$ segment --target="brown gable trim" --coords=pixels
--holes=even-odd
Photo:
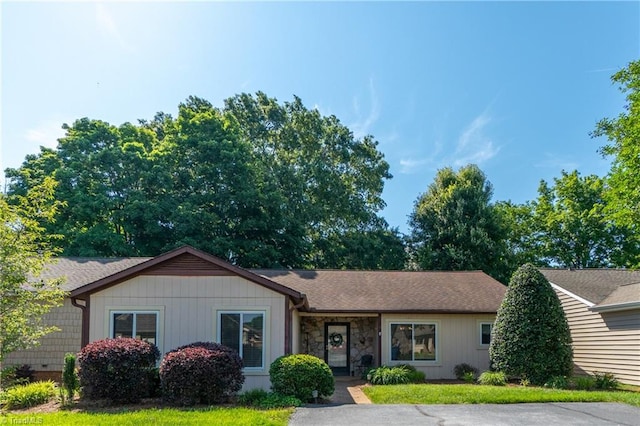
[[[181,265],[185,268],[187,264],[194,264],[199,265],[196,273],[190,274],[188,270],[182,275],[192,275],[199,274],[208,276],[221,274],[236,275],[284,295],[290,296],[298,302],[304,298],[301,293],[260,276],[240,267],[231,264],[219,258],[189,246],[183,246],[144,262],[71,291],[70,296],[79,299],[85,299],[91,294],[118,284],[142,274],[151,274],[160,275],[163,268],[177,273],[177,269],[171,265]],[[184,255],[195,256],[199,261],[183,259],[177,259]],[[202,269],[203,262],[210,264],[209,271]],[[168,263],[169,267],[163,266]],[[154,269],[156,273],[151,273]]]
[[[214,264],[192,254],[185,253],[154,266],[148,268],[140,272],[140,275],[184,276],[231,276],[236,275],[216,264]]]

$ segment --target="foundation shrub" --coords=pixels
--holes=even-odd
[[[41,382],[35,382],[27,384],[17,385],[5,391],[2,396],[2,403],[4,408],[9,409],[16,409],[32,407],[46,403],[54,399],[58,391],[53,381],[43,381]]]
[[[79,379],[82,392],[82,397],[90,400],[105,399],[115,402],[137,402],[142,398],[148,396],[150,387],[149,378],[149,370],[154,368],[160,354],[156,346],[141,340],[130,338],[118,338],[114,339],[105,339],[93,342],[84,347],[79,354],[77,359],[79,367]]]
[[[483,385],[500,386],[505,386],[507,383],[507,377],[504,372],[486,371],[478,377],[478,382]]]
[[[313,391],[318,390],[318,397],[328,396],[332,395],[335,389],[335,381],[331,370],[327,364],[322,360],[312,355],[304,354],[296,354],[282,356],[278,358],[271,364],[269,372],[273,391],[283,395],[293,396],[304,402],[309,401],[313,398]]]
[[[171,403],[188,406],[198,404],[212,404],[224,402],[241,389],[245,379],[242,373],[243,363],[237,352],[232,349],[217,343],[207,342],[197,342],[174,349],[166,354],[161,363],[159,373],[163,398]]]
[[[454,373],[457,379],[467,381],[469,376],[475,378],[478,374],[478,369],[466,363],[462,363],[456,365],[453,370]]]

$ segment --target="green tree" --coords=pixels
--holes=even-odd
[[[505,283],[507,274],[505,258],[507,254],[504,242],[506,231],[500,221],[500,216],[491,203],[492,186],[482,171],[475,165],[467,165],[456,172],[450,168],[445,168],[438,171],[434,181],[428,188],[427,192],[420,196],[415,203],[410,219],[411,225],[414,262],[420,269],[445,270],[482,270]]]
[[[516,204],[509,201],[501,201],[494,205],[495,209],[506,232],[505,240],[506,250],[508,254],[504,258],[506,269],[511,275],[520,266],[526,263],[530,263],[542,266],[546,264],[542,261],[543,257],[539,239],[540,235],[540,230],[534,224],[532,203]]]
[[[245,267],[360,267],[366,264],[392,270],[404,263],[404,250],[398,250],[399,235],[377,214],[384,206],[381,195],[385,179],[391,178],[388,167],[371,136],[358,139],[334,116],[327,117],[305,107],[299,98],[281,104],[261,93],[255,96],[244,94],[228,99],[221,110],[202,98],[192,97],[180,104],[177,118],[160,112],[151,120],[117,127],[103,121],[84,118],[64,127],[66,131],[56,150],[42,149],[39,154],[28,156],[20,169],[7,169],[10,194],[23,194],[48,176],[58,181],[55,198],[65,202],[54,224],[45,224],[49,232],[63,235],[58,245],[66,256],[152,256],[182,244],[190,244]],[[367,259],[343,255],[357,244],[368,247]],[[391,249],[384,247],[383,240],[391,243]]]
[[[0,364],[8,353],[37,345],[41,337],[57,329],[42,323],[42,316],[53,307],[60,305],[64,294],[60,287],[62,280],[42,280],[37,278],[45,265],[50,259],[53,253],[50,247],[50,237],[41,224],[53,218],[57,204],[51,202],[54,192],[55,182],[49,178],[45,178],[41,184],[31,189],[23,196],[13,196],[10,204],[4,195],[0,193]]]
[[[640,267],[640,227],[640,194],[638,190],[640,184],[640,60],[629,62],[627,67],[617,72],[611,77],[612,83],[618,85],[622,93],[626,94],[626,103],[623,111],[616,119],[604,118],[598,122],[591,136],[596,137],[606,136],[608,143],[600,149],[603,156],[612,157],[612,166],[607,178],[608,190],[606,196],[606,214],[611,217],[617,226],[630,230],[631,234],[628,238],[628,244],[633,245],[635,249],[627,256],[625,264],[631,267]]]
[[[512,277],[501,305],[498,310],[492,333],[492,337],[489,351],[492,367],[511,376],[526,378],[533,384],[541,385],[554,376],[569,376],[572,370],[572,357],[571,336],[567,321],[559,300],[546,278],[532,264],[526,264],[517,270]]]
[[[381,197],[385,179],[390,179],[389,166],[377,148],[377,142],[370,136],[359,139],[334,116],[322,116],[316,109],[308,110],[297,96],[290,102],[280,103],[259,91],[255,96],[248,94],[237,95],[226,100],[224,110],[237,119],[243,139],[248,141],[268,180],[284,200],[281,212],[286,222],[308,246],[303,248],[305,254],[297,259],[298,266],[311,267],[328,266],[335,259],[341,259],[331,267],[357,268],[363,262],[353,256],[342,258],[344,244],[353,246],[357,239],[370,247],[379,247],[379,241],[383,235],[388,239],[394,233],[377,214],[385,205]],[[377,265],[391,269],[404,262],[404,254],[395,250],[399,257],[381,253],[381,262],[366,261],[366,265]]]
[[[581,177],[577,171],[569,173],[563,171],[561,178],[554,178],[554,184],[551,188],[544,180],[540,183],[538,199],[532,203],[533,213],[534,235],[538,242],[536,247],[539,251],[537,255],[539,264],[576,268],[594,268],[618,266],[629,266],[627,262],[637,254],[637,247],[632,242],[631,232],[628,228],[615,225],[605,211],[607,203],[606,199],[607,189],[604,179],[594,175]]]

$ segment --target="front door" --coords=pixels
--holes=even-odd
[[[350,338],[350,327],[349,323],[325,323],[325,360],[333,372],[337,376],[348,376],[350,373]]]

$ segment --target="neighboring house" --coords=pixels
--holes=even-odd
[[[616,269],[585,269],[579,270],[541,269],[560,299],[570,327],[573,341],[575,374],[584,374],[598,372],[612,372],[620,382],[640,386],[640,271],[632,271]]]
[[[190,247],[183,247],[153,258],[96,259],[62,258],[50,266],[43,275],[51,277],[66,275],[69,294],[64,306],[49,313],[47,321],[60,327],[62,331],[45,336],[40,347],[10,354],[4,364],[29,364],[43,376],[47,374],[58,380],[65,352],[77,352],[89,342],[109,337],[132,336],[152,342],[164,353],[179,346],[197,341],[217,341],[238,350],[244,361],[245,389],[269,387],[268,367],[279,356],[290,353],[309,353],[326,360],[336,375],[360,375],[366,366],[410,364],[423,371],[429,379],[454,378],[453,366],[464,362],[483,370],[489,367],[488,348],[492,323],[507,288],[482,272],[431,272],[304,270],[247,270]]]

